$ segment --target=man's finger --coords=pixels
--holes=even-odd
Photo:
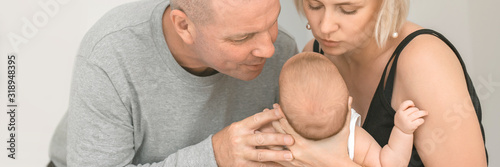
[[[278,120],[282,117],[281,116],[276,110],[265,110],[265,111],[258,113],[243,120],[240,122],[244,125],[242,126],[245,127],[255,130],[259,129],[265,125],[270,123],[273,121]]]
[[[273,126],[278,127],[285,133],[292,135],[299,138],[304,139],[299,135],[297,134],[288,122],[286,118],[287,117],[282,117],[284,118],[279,119],[277,125],[273,125]],[[281,115],[283,115],[283,112],[278,104],[273,104],[274,110],[279,111],[277,112]],[[274,123],[272,124],[277,124],[275,123]]]
[[[280,124],[280,122],[278,121],[273,121],[272,124],[274,130],[278,133],[286,134],[286,133],[283,128]]]
[[[251,146],[267,146],[286,145],[293,145],[294,141],[292,137],[291,136],[287,134],[273,133],[258,133],[254,134],[251,134],[244,137],[245,143]]]
[[[264,149],[254,149],[256,150],[248,151],[244,154],[244,158],[251,161],[259,162],[263,162],[282,161],[289,161],[293,160],[293,156],[291,152],[287,150],[279,151]]]
[[[267,133],[277,133],[277,132],[273,126],[272,123],[268,123],[270,124],[265,125],[259,129],[260,132]]]
[[[249,164],[246,164],[245,167],[248,167],[246,166],[251,167],[282,167],[284,166],[280,164],[275,162],[249,162]]]

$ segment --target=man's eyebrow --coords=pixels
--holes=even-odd
[[[258,33],[259,32],[250,32],[246,33],[240,33],[232,35],[227,36],[226,39],[242,38],[242,37],[254,35]],[[280,5],[280,9],[277,18],[276,16],[276,20],[272,23],[274,23],[278,22],[278,19],[281,13],[281,9],[282,9]]]
[[[231,39],[240,38],[253,35],[257,33],[258,32],[251,32],[247,33],[242,33],[231,35],[226,37],[226,39]]]

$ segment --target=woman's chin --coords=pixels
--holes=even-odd
[[[323,48],[323,53],[324,51],[325,55],[332,56],[338,56],[346,54],[346,50],[342,48],[325,48],[324,50]]]

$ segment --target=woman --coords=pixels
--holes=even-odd
[[[322,53],[336,65],[343,77],[354,100],[351,106],[362,116],[362,125],[377,141],[382,146],[386,144],[394,122],[393,117],[397,106],[406,100],[412,100],[418,108],[428,111],[428,115],[425,119],[425,123],[415,131],[413,151],[409,166],[487,166],[487,155],[484,143],[484,134],[481,122],[481,111],[479,101],[467,72],[458,52],[445,38],[435,31],[424,29],[420,26],[406,20],[409,8],[409,0],[294,0],[299,12],[304,14],[308,20],[307,29],[311,30],[315,38],[306,45],[303,51],[312,51]],[[295,139],[297,147],[305,149],[291,149],[297,162],[304,164],[313,164],[321,162],[329,165],[328,161],[333,161],[331,154],[343,156],[345,147],[340,146],[333,148],[342,152],[324,153],[331,156],[316,156],[302,157],[310,154],[321,155],[320,151],[325,151],[324,146],[318,147],[317,144],[325,144],[301,139]],[[301,152],[296,154],[297,150]]]

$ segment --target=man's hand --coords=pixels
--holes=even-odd
[[[247,167],[267,165],[268,166],[282,166],[272,161],[290,161],[294,159],[290,151],[286,150],[257,149],[257,147],[262,148],[261,146],[288,146],[293,145],[294,141],[290,135],[277,133],[272,133],[265,131],[257,131],[267,125],[268,125],[273,121],[278,120],[283,117],[281,113],[276,110],[265,109],[264,111],[256,114],[241,121],[234,123],[215,134],[212,138],[213,147],[216,161],[219,167],[236,167],[243,166]]]
[[[406,134],[413,134],[416,129],[421,125],[425,122],[424,121],[423,117],[428,115],[428,112],[421,110],[418,109],[411,100],[407,100],[402,103],[399,108],[396,112],[394,120],[395,127],[399,128],[400,130]]]

